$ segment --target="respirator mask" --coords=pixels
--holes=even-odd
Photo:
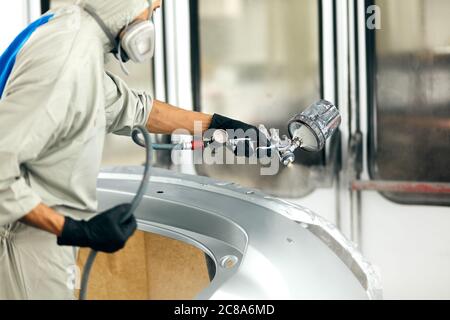
[[[117,50],[118,55],[120,51],[120,56],[116,55],[117,58],[125,62],[131,60],[136,63],[142,63],[150,60],[154,56],[155,46],[155,27],[153,22],[149,20],[145,21],[137,21],[127,27],[121,40],[118,41]]]
[[[130,60],[136,63],[142,63],[150,60],[154,56],[156,35],[154,23],[151,19],[152,15],[152,12],[149,13],[149,19],[144,21],[136,21],[125,26],[122,37],[113,35],[102,19],[99,17],[94,8],[86,4],[83,8],[87,13],[93,17],[104,32],[106,34],[113,45],[113,50],[110,52],[118,59],[125,74],[129,75],[129,73],[124,64]],[[149,11],[151,8],[151,0],[149,2]]]

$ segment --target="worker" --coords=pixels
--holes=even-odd
[[[145,125],[151,133],[170,134],[180,128],[194,134],[194,122],[201,122],[203,131],[210,129],[257,129],[250,125],[218,115],[210,115],[184,110],[153,99],[149,93],[132,90],[117,76],[105,71],[105,57],[112,52],[123,64],[127,58],[142,62],[152,57],[147,41],[152,41],[149,19],[161,3],[144,0],[82,0],[73,5],[49,12],[22,33],[0,59],[0,228],[0,299],[74,299],[74,292],[68,284],[68,270],[76,265],[77,247],[88,247],[102,252],[113,253],[123,248],[136,229],[136,221],[134,217],[122,222],[122,217],[130,210],[130,204],[124,204],[102,213],[97,214],[96,181],[100,167],[105,135],[111,133],[129,136],[134,126]],[[127,36],[138,42],[135,46],[122,44]],[[267,146],[267,141],[258,138],[258,144]],[[140,28],[136,36],[136,25]]]

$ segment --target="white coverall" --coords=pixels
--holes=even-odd
[[[99,171],[105,135],[109,133],[129,134],[133,125],[146,125],[153,102],[152,97],[148,94],[132,90],[119,78],[105,72],[105,56],[113,47],[96,21],[76,4],[54,12],[54,18],[34,32],[19,54],[0,102],[0,299],[74,299],[73,291],[70,286],[76,261],[74,248],[58,246],[54,235],[17,222],[41,203],[51,207],[60,213],[78,219],[88,219],[97,212],[96,179]],[[147,0],[83,0],[92,6],[114,34],[119,34],[120,30],[150,6]]]

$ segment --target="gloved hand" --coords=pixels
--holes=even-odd
[[[76,221],[68,217],[65,218],[65,222],[62,234],[57,240],[58,245],[64,246],[87,247],[100,252],[113,253],[122,249],[125,245],[127,241],[133,234],[138,226],[135,218],[132,214],[126,221],[122,221],[131,208],[131,204],[123,204],[109,210],[96,216],[88,221]]]
[[[242,130],[245,132],[252,132],[252,135],[247,134],[244,136],[240,136],[236,135],[233,137],[230,136],[230,139],[237,138],[249,138],[256,143],[256,148],[266,148],[264,149],[259,149],[257,153],[257,158],[267,157],[271,157],[271,149],[265,149],[271,146],[269,139],[258,129],[254,126],[232,119],[216,114],[214,114],[210,125],[209,130],[219,129],[224,130]],[[238,146],[235,151],[236,156],[242,156],[242,154],[238,154],[241,150],[245,150],[245,157],[252,157],[255,151],[250,145],[249,141],[245,141],[243,146]]]

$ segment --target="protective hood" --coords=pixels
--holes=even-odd
[[[149,0],[80,0],[76,3],[80,5],[88,4],[95,9],[98,16],[102,19],[113,35],[117,36],[119,33],[127,24],[131,22],[145,10],[149,7]]]

